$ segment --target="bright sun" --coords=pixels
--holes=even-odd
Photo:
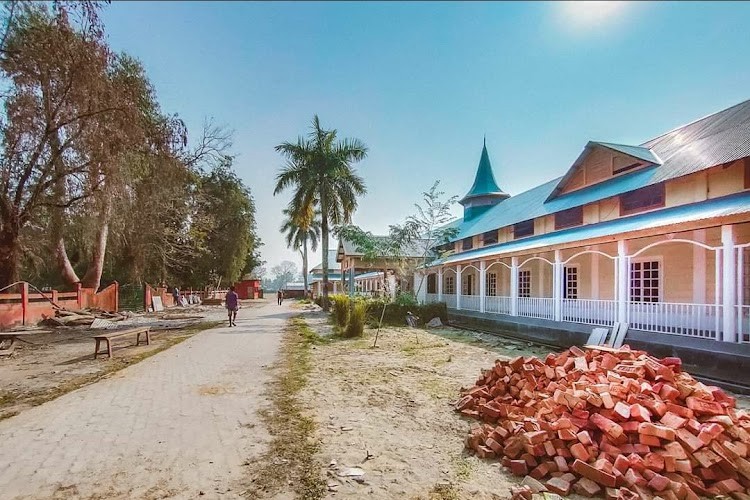
[[[565,21],[576,27],[585,28],[595,28],[604,24],[608,24],[616,19],[628,5],[628,2],[622,1],[566,1],[558,4]]]

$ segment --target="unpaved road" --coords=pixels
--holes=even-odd
[[[274,362],[286,319],[295,312],[286,306],[269,305],[240,310],[237,328],[221,327],[203,332],[170,349],[116,373],[111,377],[0,422],[0,495],[3,499],[34,498],[237,498],[241,496],[245,462],[261,453],[268,438],[255,413],[264,403],[262,393],[269,374],[264,368]]]

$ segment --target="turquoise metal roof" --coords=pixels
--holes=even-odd
[[[580,241],[583,245],[586,240],[595,238],[693,221],[720,217],[750,212],[750,191],[711,200],[669,208],[647,213],[625,217],[601,223],[586,225],[481,248],[452,255],[435,262],[433,265],[447,264],[480,258],[499,256],[509,253]]]
[[[586,144],[606,147],[646,160],[653,165],[625,174],[619,175],[601,183],[565,194],[555,196],[555,189],[570,172],[563,176],[504,200],[473,218],[460,219],[449,224],[450,227],[458,227],[459,231],[454,241],[511,225],[520,222],[611,197],[671,179],[691,174],[714,166],[728,163],[750,155],[750,100],[748,100],[670,131],[638,146],[631,146],[601,142]]]
[[[477,170],[474,183],[469,191],[460,202],[461,204],[468,199],[486,195],[499,194],[505,194],[498,186],[493,173],[491,164],[485,142],[483,147],[479,164]]]

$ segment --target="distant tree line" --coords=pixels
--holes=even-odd
[[[103,281],[169,283],[185,287],[232,281],[261,264],[255,222],[255,206],[249,189],[232,170],[231,133],[208,120],[196,138],[189,140],[187,127],[178,115],[163,112],[141,62],[128,54],[114,52],[108,45],[99,15],[100,2],[46,2],[4,1],[0,26],[0,204],[0,287],[22,279],[49,285],[81,285],[98,288]]]

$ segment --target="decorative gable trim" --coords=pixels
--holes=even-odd
[[[603,149],[613,153],[613,158],[620,158],[616,162],[614,161],[607,177],[603,181],[640,168],[661,165],[662,161],[651,149],[641,146],[634,146],[594,141],[588,141],[584,149],[544,202],[550,201],[559,195],[565,188],[580,182],[580,186],[574,187],[571,191],[590,186],[593,184],[586,184],[582,177],[584,173],[582,168],[586,160],[594,151]]]

